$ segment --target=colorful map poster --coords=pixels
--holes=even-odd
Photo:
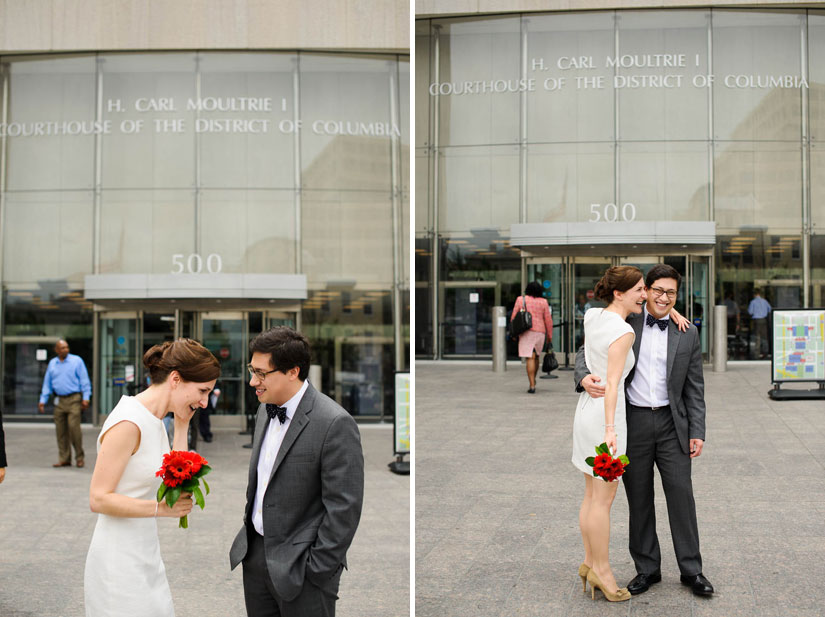
[[[394,430],[395,454],[410,454],[410,373],[395,373],[395,417]]]
[[[774,382],[793,381],[825,381],[825,309],[801,309],[789,310],[775,309],[773,313],[773,353],[772,357]]]

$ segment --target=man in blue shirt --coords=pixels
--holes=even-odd
[[[69,353],[69,344],[64,340],[59,340],[55,347],[56,357],[49,362],[43,384],[38,408],[40,413],[44,412],[46,403],[51,394],[55,394],[54,407],[54,415],[59,453],[59,461],[53,467],[71,466],[71,446],[74,446],[76,467],[84,467],[84,452],[82,444],[81,419],[81,412],[88,408],[91,394],[91,386],[86,367],[82,359],[78,356]]]
[[[760,354],[760,358],[765,358],[768,346],[768,316],[772,309],[770,303],[761,297],[761,291],[758,289],[754,289],[754,297],[749,304],[748,311],[751,317],[756,340],[755,342],[756,352]]]

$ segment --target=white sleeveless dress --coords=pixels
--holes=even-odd
[[[584,346],[586,364],[590,373],[600,376],[602,384],[606,384],[608,349],[613,342],[627,333],[635,334],[631,326],[616,313],[599,308],[591,308],[585,313],[584,320],[585,341]],[[604,442],[605,427],[604,398],[593,399],[586,392],[582,392],[576,408],[573,430],[573,450],[572,463],[579,469],[588,475],[592,475],[592,469],[585,461],[586,457],[595,456],[595,447]],[[626,453],[627,439],[626,414],[624,380],[635,364],[632,348],[627,355],[623,369],[619,386],[614,420],[617,437],[617,450],[614,456]]]
[[[172,598],[160,552],[156,518],[123,518],[99,514],[86,562],[84,585],[86,617],[174,617]],[[161,467],[163,454],[170,450],[168,438],[162,422],[133,397],[123,396],[105,421],[100,434],[102,436],[114,425],[125,420],[137,424],[141,434],[139,447],[129,460],[115,492],[130,497],[155,500],[160,481],[154,474]],[[98,453],[101,446],[100,436],[97,442]]]

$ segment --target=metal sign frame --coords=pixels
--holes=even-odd
[[[777,384],[786,383],[825,383],[825,308],[774,308],[771,313],[771,322],[772,330],[769,337],[771,356],[771,382]],[[789,354],[783,354],[781,358],[778,357],[776,346],[777,326],[777,319],[787,313],[820,313],[814,317],[817,321],[814,326],[814,334],[821,342],[823,350],[821,360],[823,367],[822,376],[809,378],[783,378],[777,376],[782,366],[787,366],[787,362],[783,362],[778,366],[778,361],[787,359]],[[795,338],[808,337],[807,330],[805,334]]]

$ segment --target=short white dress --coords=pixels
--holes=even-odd
[[[172,598],[160,552],[156,518],[123,518],[99,514],[86,562],[84,585],[86,617],[174,617]],[[154,474],[161,467],[163,455],[170,450],[168,438],[162,422],[133,397],[123,396],[106,420],[100,433],[101,437],[116,424],[122,421],[130,421],[140,429],[141,437],[138,449],[129,460],[115,492],[130,497],[155,500],[160,481]],[[101,446],[100,436],[97,440],[98,453]]]
[[[612,343],[627,333],[635,334],[631,326],[616,313],[599,308],[592,308],[586,311],[584,318],[585,341],[584,346],[586,364],[590,373],[597,375],[602,379],[601,383],[606,383],[608,350]],[[592,467],[588,466],[584,459],[595,455],[595,447],[604,442],[605,425],[604,398],[593,399],[586,392],[582,392],[578,401],[573,426],[573,449],[572,462],[580,471],[592,476]],[[617,437],[617,450],[614,456],[626,453],[627,439],[625,394],[624,380],[635,364],[632,348],[627,355],[623,369],[619,386],[614,420]]]

